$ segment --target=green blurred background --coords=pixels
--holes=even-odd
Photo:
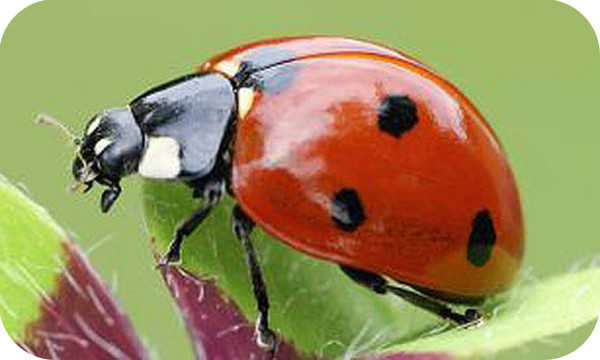
[[[597,39],[587,20],[573,8],[553,0],[469,1],[301,1],[204,2],[198,1],[47,0],[27,8],[16,17],[5,32],[0,47],[0,172],[27,188],[30,195],[45,206],[68,229],[73,232],[107,282],[113,286],[127,313],[153,352],[162,359],[192,359],[192,352],[183,326],[155,270],[141,213],[140,182],[130,178],[124,182],[124,195],[110,215],[100,215],[97,191],[85,197],[68,194],[69,169],[74,149],[54,130],[32,124],[37,112],[49,112],[79,131],[97,110],[121,106],[147,88],[191,71],[193,66],[215,53],[256,39],[301,34],[337,34],[369,39],[401,49],[423,60],[460,87],[480,108],[500,137],[514,166],[525,208],[528,242],[525,263],[529,275],[540,278],[592,263],[600,250],[596,217],[600,213],[599,120],[600,56]],[[570,335],[503,354],[498,358],[545,359],[559,357],[572,351],[588,338],[593,326],[588,326]]]

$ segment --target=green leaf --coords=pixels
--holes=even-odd
[[[129,321],[100,278],[79,249],[67,239],[66,235],[42,208],[31,201],[18,189],[0,176],[0,316],[8,333],[23,349],[39,357],[65,360],[87,358],[149,359],[149,355],[134,331]]]
[[[420,338],[404,344],[389,348],[389,352],[406,351],[428,351],[435,350],[470,358],[493,354],[508,349],[515,348],[532,341],[569,332],[598,318],[600,307],[600,268],[591,268],[578,272],[566,274],[537,283],[519,286],[501,299],[496,299],[494,306],[487,306],[493,316],[481,328],[466,330],[456,329],[433,336]]]
[[[30,201],[22,192],[0,175],[0,316],[8,334],[14,339],[23,338],[26,326],[41,315],[40,300],[52,290],[64,260],[62,257],[61,240],[66,239],[66,235],[41,206]]]
[[[572,274],[537,284],[518,287],[506,295],[488,302],[487,307],[492,318],[481,328],[438,331],[444,324],[431,315],[392,296],[379,296],[351,282],[334,264],[311,258],[291,249],[257,229],[252,235],[260,257],[271,302],[272,326],[287,340],[303,351],[327,358],[353,354],[411,352],[439,352],[458,355],[487,354],[516,347],[529,341],[571,330],[593,320],[600,309],[600,275],[598,268]],[[185,243],[182,249],[182,266],[189,272],[212,279],[224,293],[235,301],[248,318],[254,319],[256,315],[255,304],[247,273],[245,258],[236,238],[231,234],[230,215],[233,201],[227,198]],[[178,184],[154,182],[146,182],[144,186],[146,217],[150,233],[155,237],[157,250],[164,253],[167,249],[176,226],[189,216],[200,203],[192,199],[190,189]]]
[[[355,284],[342,273],[337,265],[311,258],[291,249],[263,233],[258,227],[251,236],[259,254],[270,298],[272,325],[284,338],[303,351],[326,357],[338,356],[346,352],[357,353],[380,347],[429,328],[436,320],[428,314],[414,311],[410,306],[396,298],[377,296]],[[192,273],[213,278],[220,289],[239,306],[249,319],[255,319],[257,315],[247,270],[245,257],[238,241],[231,231],[230,216],[232,205],[231,199],[225,199],[203,224],[185,242],[182,248],[183,268]],[[190,189],[182,185],[157,182],[146,182],[144,186],[146,216],[150,234],[155,237],[157,251],[164,253],[168,247],[176,226],[192,212],[200,203],[192,199]]]

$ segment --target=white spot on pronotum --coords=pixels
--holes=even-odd
[[[253,88],[240,88],[238,91],[238,115],[240,119],[243,119],[251,109],[254,99],[255,94]]]
[[[102,138],[96,143],[94,147],[94,151],[97,156],[101,154],[106,148],[112,144],[112,141],[106,138]]]
[[[180,144],[175,140],[168,137],[148,137],[146,141],[147,146],[139,165],[138,170],[139,174],[144,177],[158,179],[174,179],[179,175],[181,167],[180,161]]]
[[[225,60],[215,64],[214,69],[222,73],[223,73],[229,77],[234,77],[237,73],[239,71],[240,65],[238,62],[229,60]]]
[[[90,135],[99,127],[102,118],[99,116],[97,116],[90,122],[86,130],[86,135]]]

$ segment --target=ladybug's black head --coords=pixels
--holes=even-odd
[[[82,185],[86,187],[84,191],[86,192],[92,187],[93,183],[97,182],[108,187],[102,195],[101,207],[103,212],[108,211],[119,195],[121,190],[119,184],[121,178],[136,171],[143,150],[144,142],[142,133],[129,109],[116,109],[102,111],[88,122],[83,138],[79,140],[79,151],[73,163],[72,171],[76,181],[76,185]]]

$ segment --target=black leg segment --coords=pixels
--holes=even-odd
[[[173,263],[176,263],[180,261],[181,246],[185,238],[191,234],[207,217],[220,200],[222,193],[221,189],[222,187],[221,183],[215,183],[215,185],[211,187],[207,187],[204,196],[206,202],[199,208],[186,220],[177,228],[174,238],[170,245],[168,253],[161,258],[158,265],[163,266]]]
[[[354,281],[370,289],[379,294],[385,294],[390,292],[400,297],[406,301],[412,304],[435,314],[444,319],[459,325],[465,325],[474,323],[481,319],[481,315],[476,310],[472,309],[467,310],[464,315],[454,312],[449,306],[427,296],[399,287],[389,285],[387,281],[382,276],[366,271],[351,267],[340,265],[342,270]]]
[[[250,235],[255,225],[254,221],[248,217],[240,207],[236,205],[233,210],[232,219],[233,230],[241,243],[247,256],[247,263],[249,268],[251,280],[259,314],[256,326],[257,338],[259,345],[267,348],[272,355],[276,353],[278,341],[276,335],[269,327],[269,303],[266,286],[255,250],[251,242]]]
[[[101,200],[101,211],[106,214],[119,197],[121,193],[121,188],[118,183],[114,183],[107,189],[102,193]],[[87,186],[89,187],[84,190],[87,191],[91,188],[91,184]]]
[[[354,281],[370,289],[379,294],[386,294],[388,285],[386,280],[382,277],[376,274],[369,272],[364,271],[348,266],[340,265],[343,272],[347,275]]]

